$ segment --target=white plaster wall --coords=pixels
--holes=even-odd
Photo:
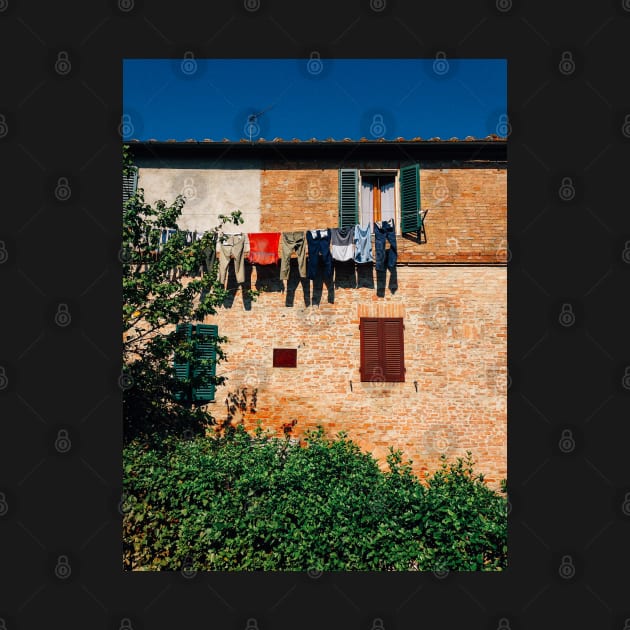
[[[187,168],[156,168],[140,166],[138,174],[138,186],[144,189],[146,203],[153,204],[159,199],[171,204],[179,193],[187,197],[178,224],[181,229],[201,231],[208,230],[219,223],[218,214],[226,215],[235,210],[240,210],[245,223],[234,229],[229,224],[225,226],[226,231],[260,232],[261,186],[261,169]]]

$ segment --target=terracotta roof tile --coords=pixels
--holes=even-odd
[[[350,143],[354,142],[363,143],[430,143],[447,142],[451,143],[482,142],[506,142],[507,138],[493,134],[480,138],[468,136],[463,138],[453,137],[446,140],[436,136],[427,139],[417,136],[410,138],[399,136],[393,139],[377,138],[369,139],[364,136],[358,139],[347,138],[337,139],[330,137],[323,139],[311,138],[307,139],[293,138],[289,141],[277,136],[270,141],[262,137],[250,140],[244,137],[234,141],[224,137],[220,142],[207,138],[200,140],[192,138],[180,141],[174,139],[160,140],[153,138],[144,141],[137,139],[131,139],[125,142],[137,144],[149,143],[190,144],[203,144],[236,143],[249,144],[253,143],[260,144],[329,144]]]

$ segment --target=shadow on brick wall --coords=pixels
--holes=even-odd
[[[374,289],[375,286],[374,281],[374,263],[367,263],[363,264],[356,264],[356,288],[365,288]]]
[[[327,292],[327,302],[330,304],[334,304],[334,283],[332,278],[324,278],[322,272],[322,268],[320,267],[315,279],[313,281],[311,303],[312,306],[319,306],[321,302],[325,287]]]
[[[234,265],[231,262],[227,269],[227,284],[226,288],[228,293],[222,304],[223,308],[232,308],[240,287],[240,292],[243,306],[246,311],[250,311],[252,307],[251,289],[252,289],[251,281],[252,271],[252,266],[245,263],[245,280],[242,286],[237,282]]]
[[[256,265],[256,275],[255,290],[261,292],[284,292],[284,287],[283,283],[280,279],[280,264],[272,264],[270,265]],[[250,279],[252,266],[246,263],[246,273],[248,265],[250,268]]]
[[[357,281],[355,265],[353,259],[348,261],[334,261],[334,270],[335,288],[348,289],[353,289],[357,288]]]
[[[310,282],[307,278],[300,278],[297,259],[291,259],[290,262],[289,276],[286,282],[286,287],[285,306],[290,307],[294,306],[296,288],[301,284],[303,294],[304,306],[308,307],[311,303]]]

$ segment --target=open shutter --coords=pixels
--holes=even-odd
[[[136,192],[137,186],[137,171],[134,170],[133,172],[127,175],[123,175],[123,204]]]
[[[419,165],[416,164],[400,168],[401,205],[401,232],[406,233],[418,230],[420,227],[420,188]]]
[[[218,332],[217,325],[196,324],[195,347],[195,364],[193,368],[193,378],[196,380],[192,390],[192,398],[193,402],[203,404],[214,400],[215,396],[215,386],[213,379],[216,373],[216,347]]]
[[[176,400],[181,401],[189,398],[188,394],[189,390],[187,382],[190,377],[190,361],[181,361],[183,362],[174,361],[174,367],[176,379],[181,382],[174,395]],[[189,322],[185,324],[178,324],[176,328],[176,335],[179,341],[189,341],[192,336],[192,326]]]
[[[392,382],[404,382],[405,378],[404,357],[404,343],[403,318],[385,318],[381,320],[382,328],[383,352],[383,366],[385,377],[385,381]]]
[[[352,227],[358,223],[358,171],[355,169],[339,169],[339,227]]]
[[[383,381],[385,377],[381,361],[382,352],[381,347],[380,322],[378,318],[360,318],[360,335],[361,339],[360,343],[361,361],[360,367],[361,377],[361,381]]]

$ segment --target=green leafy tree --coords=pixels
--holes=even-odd
[[[207,366],[194,355],[192,342],[180,339],[176,334],[175,324],[202,322],[207,315],[214,314],[228,293],[218,282],[218,264],[213,254],[217,232],[226,223],[239,224],[244,223],[239,210],[229,216],[219,215],[220,224],[192,244],[186,244],[184,236],[179,230],[164,245],[159,244],[163,228],[179,229],[177,224],[186,200],[179,194],[171,204],[158,200],[153,206],[145,202],[144,192],[140,187],[123,205],[123,227],[120,257],[123,268],[122,294],[123,344],[123,371],[120,381],[123,391],[124,436],[126,440],[141,437],[152,440],[170,433],[199,432],[213,422],[211,415],[202,407],[193,407],[184,400],[178,401],[176,395],[183,383],[175,378],[173,359],[190,362],[192,374]],[[136,170],[127,144],[123,148],[123,176],[132,175]],[[226,358],[219,345],[227,340],[220,336],[217,341],[217,362]],[[220,377],[212,377],[216,386],[225,380]],[[183,385],[195,385],[195,376]]]

